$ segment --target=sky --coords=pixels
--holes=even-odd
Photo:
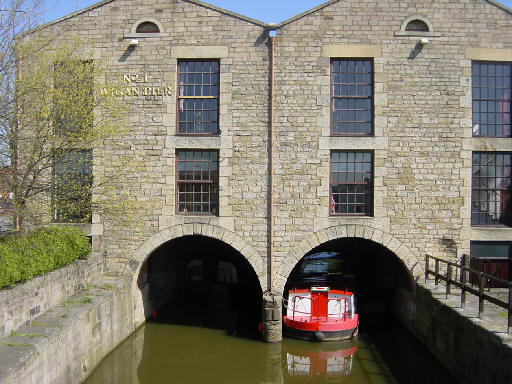
[[[269,23],[273,22],[278,23],[325,2],[327,0],[202,0],[208,3],[249,17],[264,22]],[[47,8],[47,12],[44,19],[45,22],[51,21],[83,8],[99,2],[99,0],[44,0]],[[499,2],[511,8],[512,8],[512,0],[500,0]]]

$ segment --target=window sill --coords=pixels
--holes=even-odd
[[[178,133],[177,131],[176,136],[181,137],[220,137],[221,134],[220,133],[212,134],[194,133]]]
[[[176,212],[176,215],[186,217],[198,217],[202,218],[206,217],[211,218],[219,217],[219,215],[206,213],[203,214],[199,213],[190,213]]]
[[[394,32],[394,36],[397,37],[442,37],[441,33],[434,32],[430,32],[410,31],[396,31],[398,32]]]
[[[85,236],[91,236],[92,234],[92,223],[74,223],[56,222],[52,222],[51,225],[58,226],[66,227],[71,227],[76,228],[83,232]]]
[[[499,224],[487,224],[489,225],[483,224],[472,224],[471,227],[473,229],[497,229],[512,230],[512,227],[510,226]]]
[[[169,33],[165,33],[159,32],[161,33],[134,33],[126,34],[122,37],[125,39],[129,39],[138,38],[136,39],[143,38],[149,38],[168,37],[169,35]]]
[[[367,215],[363,214],[330,214],[329,217],[332,218],[374,218],[374,216]]]
[[[512,234],[512,228],[504,226],[471,226],[469,231],[468,236],[471,241],[510,241]]]
[[[373,132],[369,134],[356,134],[358,133],[352,134],[338,134],[330,132],[330,137],[375,137],[375,135]]]

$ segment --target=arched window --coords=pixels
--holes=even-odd
[[[160,30],[157,24],[153,22],[149,21],[145,21],[137,25],[136,32],[137,33],[160,33]]]
[[[238,283],[237,269],[232,263],[225,261],[219,261],[218,265],[217,278],[217,282],[219,283],[234,284]]]
[[[202,281],[203,279],[203,260],[192,260],[187,264],[186,269],[186,279],[189,281]]]
[[[420,19],[414,19],[407,23],[405,30],[405,31],[420,32],[430,32],[428,24],[424,21]]]

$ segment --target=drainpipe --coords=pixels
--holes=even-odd
[[[263,297],[262,330],[262,337],[264,341],[271,342],[280,342],[282,339],[282,318],[281,314],[282,308],[282,300],[281,296],[273,291],[273,286],[274,262],[273,258],[274,248],[274,238],[273,234],[274,230],[274,205],[273,176],[274,172],[273,165],[273,149],[274,144],[273,140],[274,130],[274,78],[275,56],[275,39],[277,30],[276,25],[272,23],[269,31],[270,47],[270,71],[269,114],[269,139],[268,150],[269,172],[269,197],[268,207],[269,213],[269,269],[268,288]]]
[[[274,142],[273,138],[274,132],[274,77],[275,55],[275,38],[277,33],[275,29],[271,29],[269,32],[270,44],[270,61],[270,83],[269,118],[270,122],[269,127],[269,217],[270,222],[269,225],[269,260],[270,268],[268,288],[271,293],[273,290],[273,272],[274,234],[274,208],[273,210],[274,202],[273,179],[274,170],[273,165],[273,149]]]

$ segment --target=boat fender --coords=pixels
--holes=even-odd
[[[324,333],[320,331],[316,331],[315,334],[315,338],[319,341],[323,341],[325,337]]]

